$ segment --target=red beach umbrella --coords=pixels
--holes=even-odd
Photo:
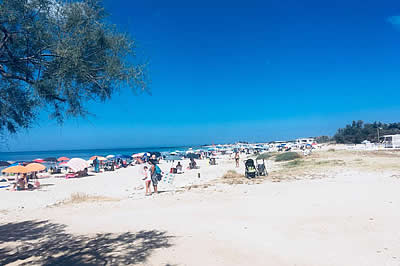
[[[33,162],[39,163],[43,163],[44,161],[44,160],[39,158],[32,161],[35,161]]]
[[[61,157],[56,160],[60,162],[63,161],[68,161],[71,159],[67,157]]]

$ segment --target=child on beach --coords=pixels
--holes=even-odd
[[[151,181],[151,173],[147,166],[144,166],[144,172],[143,170],[144,177],[145,178],[141,179],[145,181],[146,192],[145,194],[146,196],[151,195],[151,191],[150,187]]]

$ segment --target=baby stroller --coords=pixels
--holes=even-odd
[[[251,159],[249,159],[245,161],[245,174],[246,178],[255,178],[256,176],[256,171],[257,173],[254,163],[255,162]]]
[[[216,165],[216,159],[214,158],[210,158],[209,163],[211,165]]]
[[[257,159],[256,160],[257,168],[257,172],[258,176],[267,176],[268,174],[266,168],[265,162],[263,158],[262,161],[262,163],[259,163]]]

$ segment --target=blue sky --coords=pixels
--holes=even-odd
[[[191,1],[129,1],[107,0],[103,3],[111,15],[110,20],[122,30],[130,33],[137,41],[139,59],[149,61],[152,95],[140,94],[136,96],[128,89],[123,90],[106,103],[90,103],[87,108],[95,115],[86,119],[70,119],[61,126],[47,119],[47,114],[42,114],[37,126],[10,138],[5,149],[12,150],[33,150],[157,146],[230,142],[239,140],[264,141],[321,135],[333,135],[337,129],[354,120],[394,122],[399,121],[400,75],[400,1],[394,1],[228,1],[201,1],[196,4]]]

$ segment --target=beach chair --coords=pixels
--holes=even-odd
[[[163,183],[171,188],[172,188],[172,189],[175,194],[176,190],[175,183],[174,184],[175,174],[169,173],[167,173],[163,175],[161,182],[163,182]]]
[[[77,173],[67,173],[65,176],[66,179],[73,178],[75,178],[79,176],[79,174]]]

